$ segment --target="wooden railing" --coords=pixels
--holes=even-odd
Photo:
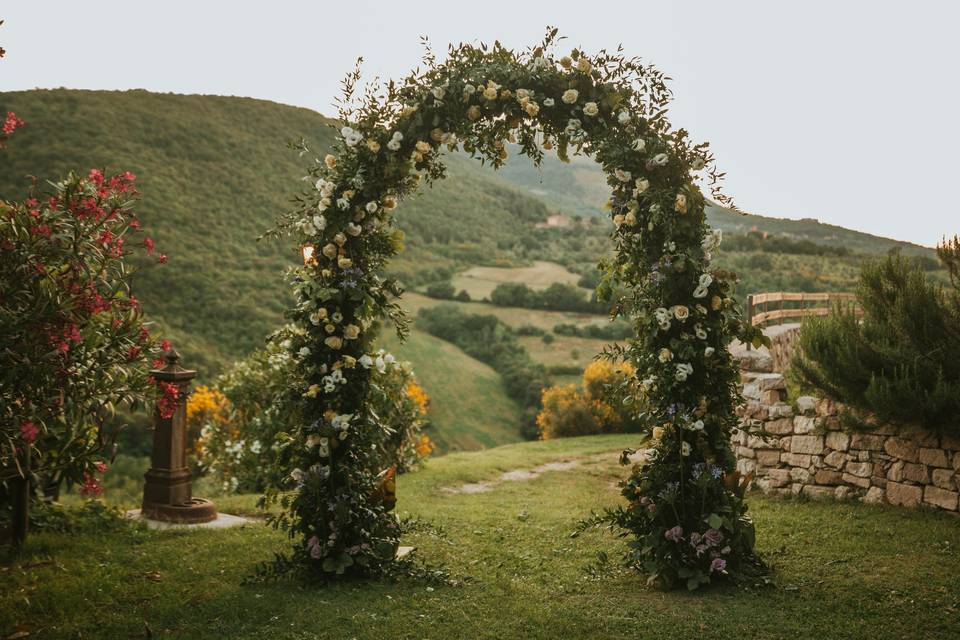
[[[828,315],[837,303],[852,306],[857,314],[862,313],[854,293],[804,293],[773,292],[747,295],[746,318],[753,326],[760,326],[772,321],[777,321],[781,324],[787,319],[801,319],[807,316],[821,316]]]

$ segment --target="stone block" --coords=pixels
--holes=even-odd
[[[805,485],[801,483],[793,483],[790,488],[792,495],[800,495]]]
[[[955,479],[956,477],[954,471],[951,469],[934,469],[932,472],[932,480],[933,484],[941,488],[949,490],[954,490],[957,488]]]
[[[770,373],[773,372],[774,366],[773,358],[767,353],[762,352],[758,350],[751,350],[749,351],[743,351],[735,357],[739,362],[740,368],[746,371]]]
[[[755,449],[767,448],[768,447],[773,446],[774,440],[769,440],[763,437],[756,435],[748,435],[746,446]]]
[[[823,460],[825,464],[836,469],[840,469],[845,465],[849,458],[849,456],[841,451],[833,451],[826,455]]]
[[[748,475],[756,472],[757,464],[755,460],[744,458],[742,458],[737,461],[736,468],[738,472],[742,475]]]
[[[839,471],[835,471],[826,469],[819,469],[814,476],[814,481],[819,485],[839,485],[842,481],[842,475]]]
[[[918,459],[920,463],[935,467],[944,468],[950,467],[951,465],[944,450],[937,448],[931,448],[921,447],[919,450]]]
[[[823,466],[823,457],[819,455],[811,455],[811,468],[818,469]]]
[[[953,461],[953,466],[954,470],[960,472],[960,452],[956,452],[958,453],[954,454]]]
[[[849,461],[845,467],[845,471],[850,474],[862,478],[867,478],[871,476],[873,472],[873,464],[869,462],[859,462]]]
[[[887,472],[887,479],[896,482],[901,482],[904,478],[904,467],[905,463],[902,461],[895,461],[890,467]]]
[[[796,416],[793,420],[793,428],[795,434],[807,434],[813,432],[816,427],[816,422],[815,417],[803,415],[801,416]]]
[[[904,463],[903,470],[903,479],[909,481],[921,484],[930,484],[930,479],[929,472],[927,467],[921,464]]]
[[[940,447],[938,435],[918,425],[901,425],[899,433],[901,437],[914,441],[921,447],[932,448],[936,448]]]
[[[773,420],[766,422],[764,426],[764,431],[768,433],[779,435],[785,435],[793,433],[793,419],[789,418],[780,418],[782,419]]]
[[[824,449],[824,438],[821,436],[801,435],[791,437],[790,451],[794,453],[811,454],[817,455],[822,453]]]
[[[873,453],[869,451],[861,450],[857,452],[856,459],[860,462],[867,462],[871,460],[871,453]]]
[[[788,404],[784,402],[779,402],[768,407],[768,417],[771,419],[784,418],[793,416],[793,408]]]
[[[851,499],[854,495],[854,490],[847,486],[837,486],[834,490],[834,498],[837,500],[842,501]]]
[[[877,451],[883,451],[886,437],[874,434],[858,434],[851,435],[850,447],[854,449]]]
[[[780,446],[781,450],[787,452],[791,451],[792,441],[792,436],[787,436],[780,439]]]
[[[747,447],[738,446],[736,449],[736,453],[738,457],[743,458],[755,458],[755,451]]]
[[[775,404],[782,401],[784,396],[784,392],[777,389],[768,389],[760,392],[760,401],[768,405]]]
[[[786,390],[786,384],[784,376],[779,373],[759,373],[754,377],[753,384],[757,385],[760,391],[773,390]]]
[[[796,399],[796,404],[798,412],[805,414],[816,414],[817,398],[810,396],[801,396]]]
[[[864,502],[870,504],[879,504],[883,502],[885,497],[885,491],[881,487],[874,486],[867,490],[866,494],[863,499]]]
[[[849,449],[850,441],[850,436],[847,434],[840,431],[830,431],[826,433],[825,440],[826,446],[837,451],[846,451]]]
[[[960,436],[949,434],[945,434],[941,436],[941,448],[956,451],[960,450]]]
[[[951,511],[956,511],[958,507],[958,492],[946,490],[932,485],[927,485],[924,490],[923,497],[923,502]]]
[[[919,449],[916,442],[902,438],[887,438],[887,441],[883,443],[883,450],[895,458],[909,462],[916,462]]]
[[[798,454],[787,452],[781,453],[780,460],[784,463],[794,467],[808,468],[811,464],[811,456],[804,454]]]
[[[789,470],[790,479],[795,482],[804,483],[808,483],[811,478],[811,473],[807,469],[799,467],[794,467]]]
[[[758,465],[768,467],[776,467],[780,462],[780,456],[781,454],[779,450],[763,449],[759,449],[755,451]]]
[[[871,482],[869,478],[863,478],[847,473],[843,473],[841,477],[843,483],[844,483],[860,487],[865,489],[871,487]]]
[[[770,482],[770,486],[774,488],[785,487],[790,484],[791,479],[789,470],[783,469],[769,469],[766,477]]]
[[[817,415],[823,417],[831,416],[836,414],[836,405],[833,400],[826,398],[817,399],[815,410]]]
[[[836,491],[831,487],[824,487],[813,485],[804,485],[801,494],[814,499],[825,499],[834,497]]]
[[[888,482],[886,489],[886,497],[888,502],[893,505],[911,507],[917,506],[920,502],[923,495],[922,487],[894,482]]]

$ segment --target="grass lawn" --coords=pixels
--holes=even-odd
[[[616,557],[624,542],[603,530],[570,538],[575,521],[593,509],[617,503],[615,451],[636,441],[627,435],[508,445],[488,451],[453,454],[431,460],[424,470],[400,478],[398,511],[442,525],[447,537],[423,533],[405,539],[425,561],[445,563],[451,573],[466,580],[460,587],[406,583],[352,582],[325,588],[310,587],[291,580],[241,586],[256,564],[287,545],[284,536],[259,524],[223,531],[151,532],[135,525],[104,533],[35,534],[23,556],[4,569],[0,597],[0,638],[24,623],[34,638],[427,638],[448,639],[471,638],[952,638],[960,635],[960,521],[944,514],[864,505],[773,500],[754,495],[751,502],[759,534],[759,549],[773,567],[772,586],[748,590],[722,586],[702,593],[660,592],[647,588],[641,575],[623,572],[593,574],[586,570],[600,550]],[[441,488],[498,477],[501,472],[572,457],[584,459],[574,470],[547,472],[532,480],[503,482],[484,494],[449,494]],[[243,496],[219,499],[221,510],[251,512],[254,498]]]
[[[498,267],[473,267],[453,276],[452,283],[457,291],[466,290],[474,301],[488,298],[497,285],[508,282],[523,283],[535,290],[545,289],[553,283],[576,284],[580,276],[555,263],[543,261],[536,261],[529,267],[502,268]]]

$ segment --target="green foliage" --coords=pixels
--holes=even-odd
[[[452,300],[455,296],[455,289],[452,283],[448,281],[444,281],[442,282],[434,283],[427,286],[424,293],[429,297],[436,299],[447,300]]]
[[[540,408],[542,390],[550,384],[548,375],[544,366],[534,362],[526,350],[517,340],[515,332],[493,315],[468,314],[451,305],[442,305],[432,308],[422,308],[418,314],[417,326],[424,331],[456,345],[469,355],[493,367],[502,377],[507,394],[521,404],[525,413],[520,431],[528,439],[536,438],[535,418]],[[553,336],[545,333],[543,337]]]
[[[496,286],[490,295],[490,302],[498,306],[509,307],[515,307],[586,313],[604,313],[607,309],[606,305],[587,299],[585,291],[578,286],[562,283],[552,283],[545,289],[541,291],[534,290],[523,283],[515,282],[506,282]]]
[[[805,322],[792,370],[799,381],[851,406],[863,413],[874,414],[881,421],[892,419],[905,422],[918,422],[935,431],[958,433],[957,417],[960,413],[960,293],[955,279],[952,288],[930,283],[921,265],[899,255],[891,255],[884,259],[869,262],[863,268],[857,293],[864,312],[862,323],[852,311],[841,311]],[[940,249],[948,264],[951,249]]]
[[[561,323],[554,326],[553,331],[558,335],[592,338],[615,341],[625,339],[633,335],[633,329],[628,323],[621,319],[605,324],[594,324],[578,325],[570,323]]]
[[[270,340],[264,349],[258,350],[226,371],[217,379],[216,387],[227,400],[221,407],[203,410],[195,405],[207,403],[205,394],[195,393],[188,408],[188,419],[200,422],[199,462],[202,470],[226,492],[248,493],[265,491],[269,487],[283,486],[290,472],[277,466],[278,458],[292,431],[297,428],[297,414],[286,391],[295,372],[287,351],[277,340]],[[428,399],[408,364],[398,362],[388,354],[380,352],[371,365],[371,404],[385,425],[381,440],[376,443],[388,465],[395,465],[398,473],[410,471],[433,449],[430,440],[422,434]],[[336,448],[336,443],[329,440],[316,439],[310,446]]]
[[[140,222],[133,208],[136,197],[133,175],[128,173],[107,177],[95,169],[84,179],[73,174],[23,202],[0,202],[0,333],[3,337],[0,367],[0,483],[29,473],[22,468],[24,446],[32,451],[32,471],[49,487],[59,487],[61,482],[80,483],[93,495],[101,489],[95,474],[103,469],[116,431],[107,423],[117,407],[137,405],[153,398],[155,386],[148,376],[151,358],[161,353],[161,343],[152,337],[140,305],[131,294],[130,247],[143,242],[152,253],[152,239],[136,240]],[[0,502],[6,499],[6,490],[0,487]]]

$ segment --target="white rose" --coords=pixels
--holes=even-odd
[[[302,347],[298,352],[300,357],[306,357],[310,355],[310,349],[307,347]]]
[[[711,346],[709,346],[704,349],[704,355],[707,357],[711,356],[715,353],[715,348]]]
[[[638,152],[642,152],[645,150],[646,146],[645,140],[641,138],[637,138],[631,145],[633,150]]]
[[[327,223],[325,217],[321,215],[315,215],[313,218],[313,225],[319,230],[324,230]]]
[[[635,187],[634,194],[639,195],[645,192],[649,188],[650,184],[648,180],[644,178],[638,178],[635,182]]]
[[[568,104],[572,104],[576,102],[579,96],[579,92],[575,89],[567,89],[562,95],[562,101]]]
[[[347,223],[347,233],[350,235],[355,237],[360,235],[362,228],[361,226],[353,223]]]
[[[474,85],[470,84],[466,84],[463,89],[463,94],[467,96],[469,96],[475,93],[476,92],[476,88]]]
[[[621,111],[618,115],[618,122],[621,124],[627,124],[631,119],[629,112]]]
[[[691,446],[688,442],[684,441],[681,446],[681,452],[683,456],[689,456],[691,452]]]
[[[374,201],[369,201],[365,206],[365,210],[369,213],[375,213],[378,209],[378,203]]]
[[[553,98],[545,98],[543,101],[543,105],[546,107],[552,107],[556,104]]]
[[[445,88],[440,86],[432,88],[432,93],[436,100],[442,100],[445,94]]]
[[[583,110],[584,114],[591,116],[595,116],[599,113],[599,109],[597,103],[593,102],[588,102],[584,105]]]
[[[652,163],[657,166],[662,166],[667,164],[669,160],[669,156],[665,153],[660,153],[653,157]]]

